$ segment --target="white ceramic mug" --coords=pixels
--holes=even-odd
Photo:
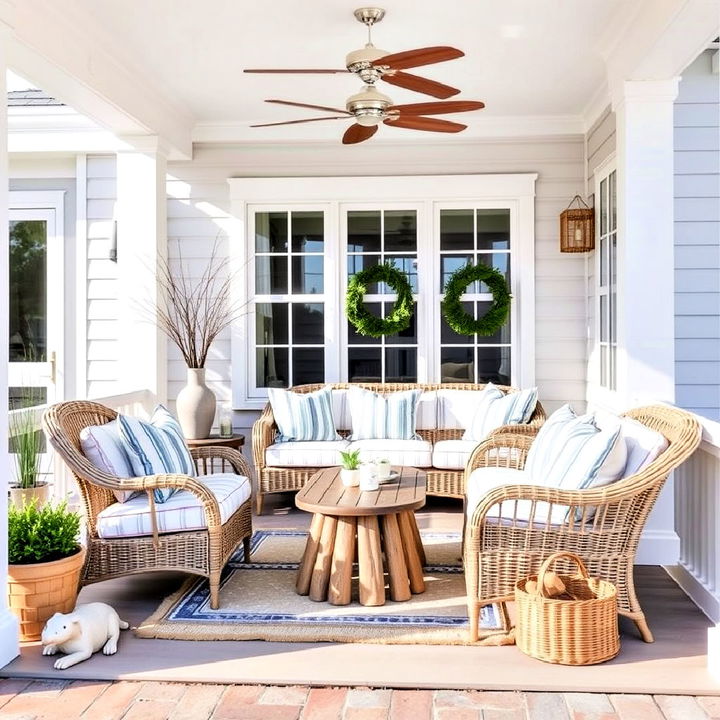
[[[364,463],[360,469],[360,491],[373,491],[378,489],[378,478],[375,465],[371,463]]]

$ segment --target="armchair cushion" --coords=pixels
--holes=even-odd
[[[270,467],[329,467],[341,464],[340,452],[348,449],[350,443],[345,440],[336,440],[334,441],[321,441],[279,442],[268,446],[265,451],[265,464]]]
[[[158,405],[149,423],[130,416],[118,415],[118,423],[121,440],[130,460],[134,476],[138,477],[159,474],[181,474],[194,477],[196,473],[195,466],[189,451],[186,446],[180,425],[165,407]],[[155,502],[163,503],[174,493],[172,488],[154,489]]]
[[[316,391],[308,393],[299,393],[277,388],[268,388],[268,398],[280,433],[279,442],[303,441],[328,441],[339,440],[333,415],[332,389],[328,386]]]
[[[471,519],[477,505],[488,492],[498,487],[509,485],[538,485],[542,483],[532,480],[526,471],[509,468],[497,467],[482,467],[473,471],[467,481],[466,492],[466,511],[468,519]],[[521,500],[518,504],[516,516],[518,520],[526,521],[529,517],[531,505],[530,501]],[[515,501],[510,501],[502,506],[501,516],[513,517]],[[562,522],[565,516],[566,509],[565,507],[558,522]],[[496,510],[491,510],[494,518]]]
[[[504,425],[513,424],[521,424],[529,422],[537,403],[538,392],[537,387],[522,390],[505,394],[492,383],[488,383],[473,417],[472,422],[463,435],[463,440],[474,440],[479,443],[484,440],[490,432]]]
[[[100,538],[113,538],[147,536],[152,534],[152,522],[149,501],[146,493],[141,493],[126,502],[112,504],[100,512],[97,517],[97,531]],[[207,527],[202,501],[188,489],[175,492],[165,503],[155,506],[159,534],[203,529]],[[250,498],[251,488],[249,478],[231,473],[221,473],[199,477],[198,480],[209,488],[219,503],[222,524],[226,522],[238,508]]]

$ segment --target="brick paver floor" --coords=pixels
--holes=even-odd
[[[0,683],[0,719],[5,720],[234,720],[604,720],[693,720],[720,719],[720,699],[715,697],[616,695],[577,693],[510,692],[437,690],[400,690],[357,688],[325,688],[167,683],[155,682],[114,682],[2,679]]]

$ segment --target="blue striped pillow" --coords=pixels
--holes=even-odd
[[[164,406],[160,405],[155,409],[149,423],[130,416],[118,415],[118,427],[121,440],[130,460],[133,471],[137,477],[160,474],[181,474],[196,477],[196,471],[194,463],[185,443],[181,428],[177,421]],[[154,489],[154,500],[159,503],[165,502],[174,492],[173,488]]]
[[[470,425],[466,430],[462,438],[464,440],[483,441],[489,433],[504,425],[528,423],[536,407],[538,391],[536,387],[505,394],[492,383],[488,383],[482,395],[479,407]]]
[[[385,396],[359,387],[350,387],[347,394],[352,425],[350,440],[381,439],[394,439],[403,440],[420,439],[415,430],[417,404],[422,393],[420,389],[389,393]]]
[[[277,388],[268,388],[268,396],[273,412],[274,418],[279,430],[278,442],[301,441],[331,441],[340,439],[335,427],[332,411],[332,390],[329,385],[319,390],[308,393],[299,393]]]
[[[540,430],[528,453],[525,470],[530,476],[533,482],[544,486],[575,490],[587,488],[594,484],[603,465],[615,446],[620,434],[620,425],[602,431],[597,427],[592,415],[577,416],[569,405],[564,405],[549,417]]]

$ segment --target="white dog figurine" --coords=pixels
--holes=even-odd
[[[129,628],[129,624],[121,619],[112,607],[103,603],[89,603],[76,606],[73,612],[68,614],[56,613],[47,622],[42,632],[43,655],[54,655],[59,651],[66,653],[65,657],[58,659],[54,664],[55,669],[65,669],[87,659],[102,648],[104,655],[116,654],[120,630]]]

